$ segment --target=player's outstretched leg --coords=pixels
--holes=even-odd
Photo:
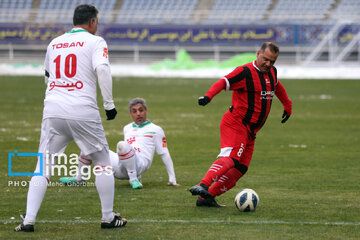
[[[101,228],[115,228],[124,227],[126,225],[127,221],[127,219],[120,216],[120,213],[115,213],[114,216],[113,220],[110,222],[108,222],[104,220],[102,220],[101,224]]]
[[[136,156],[135,151],[132,147],[131,145],[124,141],[120,141],[117,145],[117,152],[119,159],[120,163],[126,168],[129,178],[129,180],[130,184],[133,189],[139,189],[143,187],[142,183],[139,180],[137,176],[136,163]]]

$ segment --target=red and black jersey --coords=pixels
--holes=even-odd
[[[224,89],[233,91],[232,98],[232,105],[229,110],[229,113],[224,115],[225,118],[229,118],[229,123],[236,123],[245,125],[253,136],[258,132],[266,120],[270,111],[273,97],[276,94],[285,107],[288,108],[291,115],[291,102],[288,98],[285,90],[277,78],[277,71],[275,67],[272,67],[269,73],[264,73],[259,70],[256,65],[256,61],[255,61],[239,67],[220,80],[211,87],[206,95],[212,99],[219,92]]]

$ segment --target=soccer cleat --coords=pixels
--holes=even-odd
[[[114,219],[110,222],[109,222],[102,220],[101,223],[101,228],[117,228],[124,227],[126,225],[127,221],[127,219],[121,217],[119,212],[114,214]]]
[[[189,191],[190,191],[192,195],[199,195],[204,198],[211,198],[212,196],[208,191],[208,187],[204,184],[199,184],[201,185],[196,185],[190,188]]]
[[[141,189],[143,186],[139,180],[137,179],[133,180],[130,182],[131,187],[134,189]]]
[[[14,231],[19,232],[19,231],[30,232],[34,232],[34,226],[33,224],[29,224],[25,225],[22,223],[21,224],[16,227],[15,227]]]
[[[214,197],[208,198],[204,198],[198,197],[198,198],[196,202],[196,206],[200,206],[215,207],[225,207],[225,205],[221,205],[217,203]]]
[[[16,227],[15,227],[14,231],[19,231],[30,232],[34,232],[34,225],[32,224],[28,224],[24,225],[23,222],[20,224]],[[25,214],[21,214],[20,216],[23,221],[24,221],[25,217]]]
[[[84,183],[84,181],[83,180],[79,181],[78,182],[75,176],[71,177],[63,177],[59,179],[61,183],[63,183],[65,185],[80,185]]]

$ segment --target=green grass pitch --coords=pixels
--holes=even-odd
[[[271,113],[263,129],[258,133],[253,158],[248,172],[233,189],[218,198],[218,202],[228,206],[220,209],[195,207],[196,198],[188,192],[188,188],[199,182],[219,152],[219,126],[221,117],[231,103],[231,92],[222,92],[206,107],[197,106],[197,98],[205,93],[216,79],[114,78],[113,93],[118,112],[117,118],[113,121],[106,121],[100,94],[98,101],[110,148],[115,149],[116,143],[123,138],[122,127],[131,120],[127,108],[128,101],[134,97],[143,97],[147,100],[149,109],[148,117],[155,123],[163,127],[167,137],[169,149],[174,162],[177,180],[181,187],[167,187],[167,174],[160,158],[156,157],[150,170],[143,175],[144,189],[132,190],[127,181],[116,180],[114,209],[130,220],[124,229],[100,230],[100,203],[95,186],[79,187],[49,186],[38,215],[34,233],[13,233],[13,228],[20,223],[19,213],[25,213],[29,177],[8,176],[8,153],[17,150],[21,152],[37,152],[39,140],[45,86],[41,77],[1,77],[0,78],[0,123],[1,168],[0,239],[221,239],[358,239],[360,231],[360,106],[359,96],[360,81],[336,80],[281,80],[293,102],[293,114],[286,124],[281,124],[282,107],[278,99],[274,99]],[[236,193],[243,188],[253,188],[260,196],[260,204],[255,212],[245,213],[238,212],[233,202]],[[14,171],[33,172],[36,161],[30,160],[13,166]],[[68,146],[66,153],[79,153],[77,146],[73,143]],[[10,184],[17,181],[26,186],[15,186]],[[59,177],[52,177],[52,182],[57,182]]]

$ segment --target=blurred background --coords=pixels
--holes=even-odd
[[[241,53],[255,53],[263,41],[273,41],[279,44],[281,52],[276,65],[311,67],[317,66],[328,68],[349,67],[353,69],[360,67],[360,0],[193,0],[74,0],[70,1],[54,0],[0,0],[0,62],[9,64],[30,63],[43,63],[47,44],[56,36],[71,29],[73,10],[78,4],[89,3],[95,5],[99,10],[99,30],[97,34],[105,38],[108,44],[111,61],[114,66],[135,65],[149,65],[167,59],[177,60],[179,50],[186,51],[188,57],[195,61],[211,60],[221,62]]]

